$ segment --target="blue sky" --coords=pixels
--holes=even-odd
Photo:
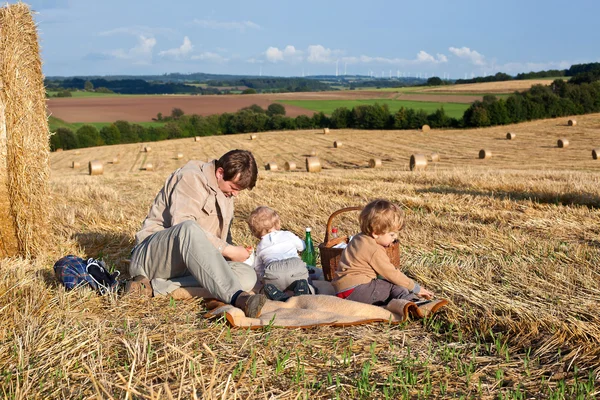
[[[83,75],[150,74],[204,72],[210,73],[294,76],[337,73],[358,74],[378,76],[434,76],[460,78],[503,72],[516,73],[568,67],[573,63],[600,62],[600,31],[597,27],[597,17],[600,13],[600,2],[595,0],[547,1],[514,0],[496,1],[483,0],[369,1],[306,0],[294,2],[263,0],[246,1],[156,0],[37,0],[27,2],[36,11],[45,75]]]

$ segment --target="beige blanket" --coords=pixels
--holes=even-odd
[[[346,326],[382,322],[397,324],[402,322],[409,318],[421,318],[438,310],[443,306],[447,304],[447,300],[437,300],[422,307],[417,307],[412,303],[398,300],[395,304],[385,308],[338,298],[334,294],[330,282],[316,281],[320,294],[293,297],[285,302],[268,301],[263,308],[261,315],[257,318],[247,318],[242,310],[231,305],[216,301],[207,301],[207,307],[212,310],[205,315],[208,319],[224,316],[232,326],[258,328],[266,326],[293,328],[301,327],[306,328],[318,326]],[[182,288],[172,293],[172,297],[179,298],[200,297],[211,298],[210,294],[201,288]]]

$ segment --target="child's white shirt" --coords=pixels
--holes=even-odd
[[[288,231],[277,230],[269,233],[262,237],[256,249],[256,257],[254,265],[255,270],[261,279],[264,274],[264,268],[272,262],[293,258],[299,258],[298,252],[305,250],[305,243],[296,235]]]

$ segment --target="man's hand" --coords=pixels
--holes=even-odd
[[[419,290],[418,296],[422,297],[426,299],[431,299],[434,297],[434,293],[430,291],[423,287],[421,287],[420,292]]]
[[[222,250],[222,255],[232,261],[239,262],[243,262],[247,260],[250,255],[247,249],[242,246],[236,246],[228,245]]]

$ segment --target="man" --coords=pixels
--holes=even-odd
[[[172,174],[156,197],[140,231],[136,235],[136,245],[132,253],[130,275],[135,278],[130,282],[127,291],[132,292],[144,292],[148,294],[167,294],[180,287],[195,281],[218,298],[244,310],[248,317],[258,317],[266,299],[265,295],[252,295],[248,293],[256,284],[256,275],[253,268],[243,263],[250,255],[244,247],[231,245],[230,226],[233,216],[233,199],[241,191],[255,187],[258,171],[254,157],[249,151],[231,150],[219,159],[206,163],[192,160]]]

